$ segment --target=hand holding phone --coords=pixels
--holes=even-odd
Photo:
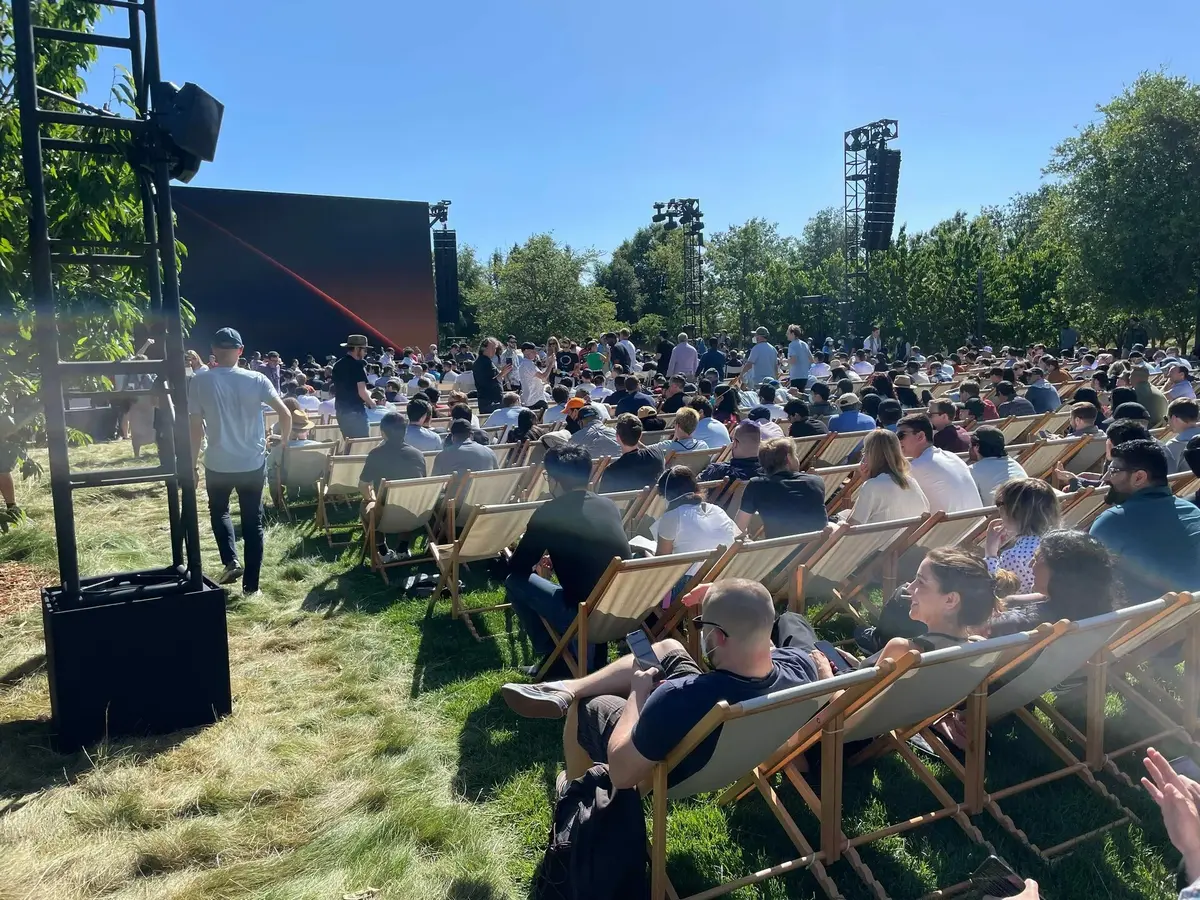
[[[1026,883],[1006,862],[991,854],[979,867],[971,877],[971,885],[979,898],[1011,898],[1023,896],[1026,889]],[[1036,887],[1032,897],[1037,898]]]
[[[654,668],[661,669],[662,665],[655,653],[652,644],[644,631],[638,630],[627,635],[626,641],[635,658],[637,666],[643,670]]]
[[[822,640],[814,641],[814,648],[821,653],[828,661],[834,675],[837,675],[853,669],[848,662],[832,643]]]

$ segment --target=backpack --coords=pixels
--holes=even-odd
[[[531,896],[535,900],[647,900],[650,891],[647,870],[647,835],[641,798],[637,788],[615,790],[611,784],[607,765],[599,764],[590,768],[582,777],[565,783],[561,790],[553,812],[547,848],[537,872]]]

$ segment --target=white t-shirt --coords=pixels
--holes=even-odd
[[[614,392],[606,387],[597,385],[593,385],[591,389],[591,393],[590,395],[593,402],[602,402]]]
[[[855,361],[850,368],[856,373],[860,375],[868,375],[874,373],[875,367],[873,364],[864,360],[865,361]]]
[[[949,513],[978,508],[983,505],[978,488],[966,463],[955,455],[931,445],[918,457],[911,460],[912,474],[927,498],[930,513],[942,510]]]
[[[682,553],[714,549],[719,546],[730,546],[741,532],[731,518],[717,505],[705,502],[700,504],[687,504],[668,511],[653,525],[652,532],[656,540],[660,538],[674,541],[673,553]]]
[[[810,377],[815,378],[828,378],[831,374],[832,369],[828,363],[822,362],[816,362],[811,367],[809,373]]]
[[[203,417],[207,431],[206,468],[223,473],[242,473],[257,470],[265,464],[266,438],[263,404],[279,396],[265,374],[236,367],[221,367],[197,374],[187,381],[189,414]]]
[[[552,424],[564,421],[566,417],[565,404],[555,404],[544,411],[542,420],[543,424]]]
[[[331,398],[320,401],[318,411],[322,418],[326,420],[336,415],[335,401]]]
[[[307,394],[300,394],[295,398],[300,407],[307,412],[319,412],[321,405],[321,401],[317,399],[315,395]]]
[[[522,355],[517,360],[515,370],[517,379],[520,384],[521,404],[527,407],[545,400],[545,382],[538,375],[538,368],[535,361],[527,359]]]
[[[857,523],[874,523],[918,516],[929,511],[929,502],[916,480],[911,478],[909,488],[901,488],[889,474],[882,473],[863,482],[857,490],[850,518]]]
[[[984,458],[968,466],[984,503],[992,503],[997,488],[1008,480],[1027,477],[1027,473],[1018,462],[1007,455],[999,458],[990,457]]]
[[[750,371],[750,384],[755,385],[766,379],[777,377],[778,355],[773,345],[768,341],[764,340],[754,345],[747,355],[744,368],[749,367]]]

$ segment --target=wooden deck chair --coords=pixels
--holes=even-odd
[[[640,438],[640,443],[646,447],[650,447],[664,440],[669,440],[673,434],[672,430],[656,430],[652,431],[644,431]]]
[[[907,744],[905,738],[937,720],[967,699],[974,724],[981,720],[982,685],[993,670],[1031,645],[1029,634],[1018,634],[925,653],[910,651],[897,660],[898,677],[882,678],[839,708],[804,726],[780,752],[725,792],[718,802],[739,798],[754,789],[754,777],[768,779],[781,770],[820,822],[820,852],[828,865],[844,857],[877,898],[889,896],[857,853],[860,846],[945,818],[952,818],[970,839],[994,855],[995,849],[969,818],[982,807],[982,797],[967,795],[957,802]],[[869,747],[847,761],[853,766],[890,752],[898,754],[940,805],[933,811],[859,835],[847,836],[842,827],[843,812],[842,789],[845,744],[871,741]],[[792,763],[795,758],[820,741],[821,769],[819,792],[813,789]],[[981,757],[984,746],[979,742],[973,748]]]
[[[805,437],[792,438],[799,464],[799,470],[803,471],[811,465],[817,453],[833,436],[829,434],[819,434]]]
[[[740,779],[748,778],[799,853],[797,857],[713,887],[684,900],[702,900],[806,868],[830,898],[840,898],[840,892],[823,867],[823,855],[812,848],[776,794],[774,786],[760,773],[760,764],[786,744],[799,731],[849,706],[865,692],[902,674],[895,662],[885,659],[877,665],[737,704],[718,703],[653,770],[645,787],[651,793],[651,900],[678,898],[667,877],[667,828],[670,802],[721,789]],[[671,784],[671,774],[698,745],[716,733],[717,737],[710,757],[698,772]]]
[[[525,444],[514,443],[500,443],[489,445],[496,457],[498,468],[516,467],[525,449]]]
[[[429,605],[431,611],[444,590],[449,590],[451,601],[451,615],[462,619],[476,640],[481,639],[469,615],[509,607],[505,604],[469,609],[462,606],[459,591],[460,569],[465,564],[508,556],[511,548],[522,536],[533,513],[541,506],[542,502],[525,502],[495,506],[483,506],[474,508],[462,531],[454,541],[443,544],[430,544],[430,551],[439,569],[439,579]]]
[[[329,514],[331,505],[343,502],[356,502],[361,496],[359,485],[367,456],[363,455],[347,456],[343,455],[331,455],[328,460],[327,468],[319,490],[316,520],[318,525],[324,532],[330,546],[344,546],[353,542],[352,537],[344,541],[335,541]]]
[[[340,442],[342,438],[340,427],[335,424],[323,424],[321,425],[313,425],[310,431],[310,439],[323,442],[333,441]]]
[[[681,465],[686,467],[698,476],[707,466],[716,461],[726,453],[727,447],[718,447],[687,451],[670,453],[665,460],[665,467]]]
[[[374,502],[368,504],[364,511],[363,557],[370,559],[370,568],[380,574],[385,584],[389,583],[387,569],[421,562],[433,556],[410,557],[385,564],[377,549],[377,535],[388,534],[410,535],[423,530],[431,547],[435,544],[437,537],[434,530],[434,520],[447,488],[456,476],[445,475],[429,478],[383,481]]]
[[[1076,492],[1077,498],[1068,505],[1064,504],[1061,515],[1061,527],[1065,529],[1080,530],[1087,527],[1083,524],[1104,509],[1106,505],[1109,488],[1105,485],[1100,487],[1088,487]]]
[[[1064,464],[1064,468],[1073,474],[1078,474],[1084,472],[1098,472],[1103,466],[1105,461],[1107,441],[1101,434],[1098,440],[1094,435],[1068,460]]]
[[[961,383],[961,380],[957,381],[945,382],[939,382],[928,386],[932,397],[936,399],[958,389]]]
[[[528,464],[524,467],[530,470],[530,474],[521,488],[521,495],[523,499],[534,501],[549,499],[549,484],[544,465],[540,463]]]
[[[813,473],[821,478],[824,484],[824,496],[827,509],[831,514],[838,509],[846,507],[852,501],[854,492],[862,480],[862,476],[859,466],[855,465],[824,467],[814,469]],[[835,495],[839,499],[834,503]]]
[[[802,603],[814,591],[832,598],[819,613],[816,622],[822,621],[839,611],[845,611],[858,618],[863,618],[847,596],[856,596],[875,570],[873,563],[893,558],[888,552],[892,545],[924,522],[924,515],[885,522],[850,526],[844,524],[836,526],[830,536],[806,559],[799,575],[797,588]]]
[[[371,450],[383,443],[383,437],[378,437],[353,438],[345,440],[342,444],[340,452],[344,455],[351,456],[358,456],[367,454]]]
[[[624,522],[632,507],[642,499],[644,494],[644,489],[636,489],[628,491],[608,493],[600,495],[614,502],[622,516]]]
[[[706,577],[713,582],[735,578],[746,578],[763,584],[777,598],[786,591],[790,607],[797,612],[802,597],[795,595],[795,573],[798,567],[810,553],[831,535],[834,526],[829,526],[825,530],[756,541],[739,538],[714,564]]]
[[[667,500],[651,484],[641,504],[634,512],[634,519],[632,523],[633,533],[639,532],[659,519],[666,512]],[[698,482],[698,487],[706,494],[711,491],[718,489],[724,484],[723,479],[704,482]]]
[[[716,501],[732,518],[740,509],[742,497],[749,481],[738,479],[730,479],[728,484]]]
[[[826,441],[813,454],[809,462],[810,466],[815,467],[841,466],[845,461],[846,457],[861,443],[870,432],[866,431],[843,433],[831,433]]]
[[[1158,730],[1127,745],[1105,750],[1103,707],[1097,715],[1089,708],[1086,738],[1075,735],[1076,740],[1086,745],[1088,761],[1094,771],[1102,766],[1132,788],[1135,782],[1116,766],[1116,759],[1168,738],[1179,740],[1193,750],[1197,748],[1195,735],[1200,722],[1200,596],[1199,592],[1171,594],[1135,608],[1146,608],[1149,614],[1137,627],[1128,630],[1109,646],[1107,656],[1101,662],[1106,684],[1122,696],[1125,702],[1150,719]],[[1151,663],[1159,653],[1182,640],[1184,667],[1183,682],[1169,691],[1160,684]]]
[[[1031,427],[1036,425],[1045,419],[1045,413],[1025,416],[1014,416],[1001,420],[987,423],[998,428],[1003,432],[1006,443],[1019,443],[1021,438]]]
[[[999,668],[990,676],[986,701],[986,719],[990,724],[1013,714],[1028,727],[1063,764],[1061,768],[1000,789],[989,790],[984,782],[984,765],[968,766],[961,774],[968,793],[983,795],[985,808],[1003,827],[1026,847],[1045,861],[1113,828],[1137,820],[1136,815],[1128,809],[1095,778],[1087,761],[1078,759],[1064,743],[1044,726],[1028,708],[1069,678],[1087,667],[1090,684],[1088,690],[1089,719],[1095,712],[1103,718],[1105,680],[1102,673],[1086,665],[1099,656],[1110,643],[1154,614],[1154,604],[1143,604],[1076,622],[1061,621],[1052,626],[1052,633],[1032,652]],[[1120,818],[1044,850],[1036,845],[997,805],[1003,799],[1072,775],[1079,777],[1088,788],[1118,809]],[[932,744],[937,752],[949,754],[934,734]]]
[[[425,462],[427,476],[432,476],[436,459],[440,451],[421,451]]]
[[[642,626],[650,612],[661,608],[662,600],[696,563],[703,564],[716,557],[718,551],[698,551],[657,557],[624,560],[614,557],[586,601],[580,603],[575,619],[561,636],[542,618],[543,623],[556,646],[543,663],[536,680],[542,680],[556,659],[563,658],[577,678],[587,674],[590,645],[618,641]],[[568,648],[577,635],[579,649],[577,660]]]
[[[672,432],[677,414],[673,413],[668,414],[661,414],[657,417],[662,419],[664,423],[666,432]]]
[[[468,520],[474,508],[484,506],[498,506],[514,502],[524,483],[532,473],[529,468],[501,469],[486,471],[471,471],[463,473],[452,496],[446,505],[445,537],[452,540],[456,530],[462,528]]]
[[[1030,477],[1044,478],[1060,463],[1064,464],[1090,442],[1090,438],[1069,438],[1057,440],[1037,442],[1017,459],[1019,463]]]
[[[883,597],[885,602],[898,585],[912,580],[920,563],[929,551],[941,547],[949,547],[969,544],[975,536],[982,534],[986,529],[987,523],[998,514],[998,510],[993,506],[950,513],[940,510],[930,514],[920,526],[910,532],[901,545],[892,548],[897,557],[893,566],[891,586],[885,583]]]
[[[265,434],[268,438],[273,434],[275,429],[279,422],[279,418],[278,413],[263,407],[263,419]]]
[[[1065,402],[1058,411],[1052,412],[1041,426],[1040,430],[1045,432],[1050,435],[1059,436],[1069,425],[1071,418],[1071,404]],[[1073,395],[1074,390],[1070,391]]]
[[[1069,407],[1071,400],[1079,389],[1089,383],[1082,381],[1071,381],[1056,386],[1061,400],[1065,406]]]
[[[1030,442],[1028,443],[1014,443],[1006,445],[1006,455],[1013,459],[1017,459],[1032,450],[1037,444]],[[965,457],[969,463],[969,452]]]
[[[293,519],[292,511],[288,504],[287,495],[289,491],[306,491],[320,498],[320,483],[328,466],[329,460],[335,453],[338,445],[335,441],[288,448],[283,456],[281,465],[272,472],[271,496],[276,507],[289,521]]]
[[[499,425],[495,426],[486,426],[479,429],[486,434],[492,445],[497,444],[508,427],[507,425]]]
[[[1195,494],[1197,478],[1189,469],[1184,471],[1175,473],[1168,476],[1168,485],[1175,496],[1180,498],[1189,499]]]

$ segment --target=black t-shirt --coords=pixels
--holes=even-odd
[[[639,409],[644,406],[655,406],[654,398],[648,394],[640,391],[633,394],[627,394],[621,399],[613,404],[615,412],[618,415],[629,413],[636,415]]]
[[[818,476],[799,473],[784,472],[773,475],[752,478],[747,484],[741,503],[741,511],[760,514],[767,539],[821,530],[828,523],[823,480]]]
[[[657,450],[639,446],[635,450],[625,453],[608,464],[601,477],[597,491],[602,494],[641,489],[655,482],[664,470],[664,458]]]
[[[364,361],[345,355],[332,366],[332,379],[335,409],[351,412],[365,410],[365,405],[358,393],[358,383],[368,383]]]
[[[669,367],[669,361],[673,350],[675,346],[671,341],[663,339],[656,348],[658,356],[658,373],[667,374]]]
[[[609,353],[610,363],[615,366],[618,365],[623,366],[626,372],[631,371],[632,363],[627,348],[618,343],[610,346]]]
[[[485,415],[490,413],[500,406],[502,395],[502,390],[495,358],[484,355],[480,355],[475,361],[472,368],[480,413]]]
[[[611,406],[615,409],[620,402],[630,396],[624,389],[614,391],[606,397],[605,397],[603,402],[607,405]]]
[[[661,411],[665,414],[671,414],[676,413],[686,405],[688,397],[685,393],[681,392],[665,399],[663,402]]]
[[[632,555],[619,510],[612,500],[589,491],[577,490],[549,500],[535,511],[511,559],[510,572],[523,577],[529,575],[544,553],[548,552],[563,591],[563,600],[572,609],[586,600],[614,557],[628,559]]]
[[[789,429],[789,436],[794,438],[828,434],[828,427],[821,421],[810,418],[803,421],[795,422],[791,423]]]
[[[744,457],[742,458],[733,458],[726,462],[719,462],[711,464],[703,470],[700,476],[700,481],[710,481],[726,479],[731,479],[739,481],[748,481],[752,478],[761,476],[761,468],[756,457]]]
[[[424,478],[427,473],[423,454],[413,446],[392,440],[387,440],[369,451],[359,480],[377,486],[380,481],[405,479]]]
[[[555,357],[557,367],[561,375],[568,376],[572,375],[575,368],[579,362],[579,355],[568,350],[560,350]]]

